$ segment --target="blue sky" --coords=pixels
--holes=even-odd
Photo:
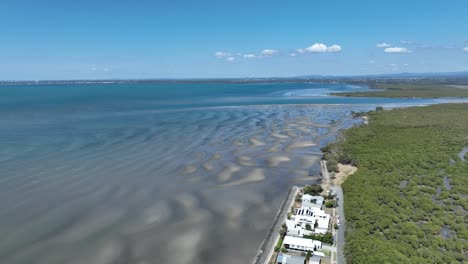
[[[0,80],[139,78],[267,77],[272,76],[296,76],[313,74],[336,75],[352,75],[409,72],[429,72],[468,71],[468,33],[468,0],[436,1],[432,0],[422,1],[397,0],[385,1],[301,1],[245,1],[168,1],[70,0],[37,0],[33,1],[11,0],[1,0],[0,8]]]

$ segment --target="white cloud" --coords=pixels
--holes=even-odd
[[[302,53],[300,54],[307,52],[305,50],[300,48],[300,49],[295,50],[299,53]]]
[[[335,52],[339,52],[342,50],[341,46],[335,44],[331,46],[327,47],[325,44],[321,43],[316,43],[311,46],[304,49],[300,49],[297,51],[302,50],[306,52],[315,53]]]
[[[227,57],[231,57],[231,53],[219,51],[217,52],[213,55],[216,55],[214,56],[220,59],[227,58]]]
[[[258,57],[254,54],[246,54],[242,56],[244,57],[242,58],[251,59]]]
[[[327,46],[324,44],[320,43],[316,43],[311,46],[306,48],[305,50],[308,52],[326,52],[327,50]]]
[[[327,51],[330,52],[341,52],[342,49],[341,46],[335,44],[327,48]]]
[[[108,68],[104,68],[105,73],[106,72],[110,70]]]
[[[385,49],[384,52],[389,53],[411,53],[411,51],[406,48],[400,47],[389,47]]]
[[[464,47],[463,51],[464,50],[466,52],[468,52],[468,47]]]
[[[375,61],[374,60],[370,60],[369,63],[371,64],[375,64]]]
[[[91,69],[92,71],[96,71],[98,69],[96,67],[92,67]]]
[[[261,51],[261,55],[268,56],[270,56],[278,54],[278,51],[277,50],[269,49],[263,49],[265,50]]]
[[[387,48],[391,47],[391,45],[384,42],[385,43],[382,43],[376,44],[377,47],[382,48]]]
[[[226,60],[230,62],[231,62],[235,61],[235,57],[227,57]]]
[[[299,55],[295,53],[294,53],[290,53],[289,56],[291,57],[295,57]]]

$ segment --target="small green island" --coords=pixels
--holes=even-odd
[[[334,163],[353,164],[359,169],[342,184],[344,195],[344,207],[346,219],[346,237],[345,252],[347,263],[464,263],[468,258],[468,163],[465,159],[468,145],[468,104],[442,104],[430,106],[388,110],[378,109],[373,111],[356,115],[357,119],[364,115],[370,122],[344,131],[336,142],[332,143],[323,149],[326,158]],[[403,89],[371,93],[375,95],[382,93],[391,93],[395,95],[421,94],[419,89],[410,90]],[[450,90],[460,95],[468,94],[468,90],[454,88]],[[445,97],[451,93],[444,92]]]
[[[347,92],[333,93],[330,95],[352,97],[378,97],[401,98],[438,98],[442,97],[461,98],[468,97],[468,86],[466,85],[431,84],[416,82],[407,82],[405,83],[399,82],[394,83],[390,82],[377,83],[374,82],[365,84],[371,88],[376,90],[375,91],[357,92]]]

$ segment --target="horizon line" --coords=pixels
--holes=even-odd
[[[30,79],[20,80],[0,80],[0,83],[22,83],[26,82],[30,83],[49,82],[104,82],[127,81],[199,81],[220,80],[218,81],[227,80],[258,80],[281,79],[323,79],[332,78],[336,79],[345,78],[375,78],[382,77],[380,78],[391,77],[404,77],[401,75],[412,75],[416,78],[419,74],[422,77],[429,77],[431,76],[436,77],[442,75],[466,75],[468,78],[468,71],[449,71],[447,72],[409,72],[389,73],[373,74],[351,75],[327,75],[315,74],[296,76],[273,76],[265,77],[267,76],[257,77],[190,77],[180,78],[175,77],[173,78],[167,77],[129,78],[125,78],[121,77],[113,78],[79,79],[46,79],[34,80]]]

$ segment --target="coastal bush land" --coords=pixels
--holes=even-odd
[[[468,97],[468,86],[458,85],[447,85],[429,84],[407,83],[374,83],[369,87],[376,89],[381,89],[381,91],[356,92],[334,93],[332,95],[354,97],[379,97],[402,98],[428,98],[451,97]]]
[[[464,161],[462,149],[468,146],[468,104],[444,104],[422,107],[368,112],[370,123],[344,131],[339,140],[325,148],[325,155],[339,161],[351,163],[358,166],[358,171],[343,183],[345,216],[347,221],[345,251],[347,263],[467,263],[468,257],[468,161]]]

